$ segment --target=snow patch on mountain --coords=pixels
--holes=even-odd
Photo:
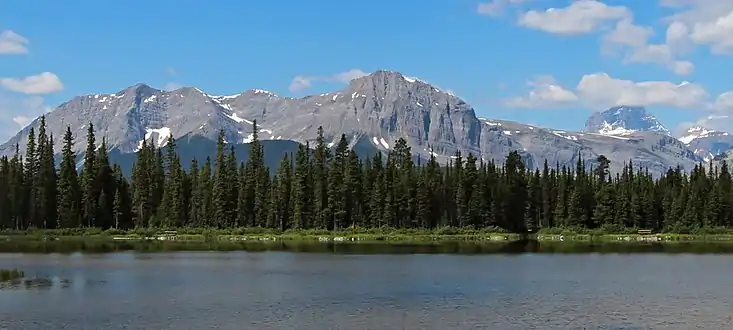
[[[644,107],[620,106],[613,107],[601,112],[597,112],[590,116],[585,125],[582,132],[596,133],[606,135],[628,135],[633,133],[642,131],[649,132],[654,132],[666,135],[670,135],[670,131],[658,121],[656,117],[647,112]]]
[[[695,126],[690,128],[686,131],[686,135],[683,136],[677,139],[686,144],[690,144],[694,140],[699,138],[712,137],[727,136],[730,134],[726,132],[722,132],[700,126]]]
[[[143,139],[140,140],[136,149],[135,148],[135,152],[140,151],[142,148],[144,141],[153,141],[156,147],[162,147],[171,135],[171,129],[167,127],[162,127],[156,129],[150,128],[146,128],[146,132]],[[155,135],[157,138],[157,140],[150,140]]]

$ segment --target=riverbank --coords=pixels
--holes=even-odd
[[[552,241],[561,242],[565,241],[580,242],[602,242],[606,243],[615,242],[657,242],[662,243],[667,242],[671,243],[676,242],[729,242],[733,243],[733,235],[729,234],[710,234],[704,235],[664,233],[662,234],[650,234],[646,235],[634,234],[602,234],[598,235],[584,234],[572,234],[568,235],[558,234],[552,235],[542,234],[534,235],[534,239],[538,241]]]
[[[288,231],[282,232],[251,229],[224,231],[209,229],[195,229],[173,230],[99,231],[78,229],[80,230],[45,230],[11,231],[0,232],[0,239],[9,240],[36,240],[53,241],[57,240],[120,241],[194,241],[205,242],[228,241],[232,242],[245,241],[293,241],[316,242],[430,242],[453,241],[485,241],[508,242],[526,239],[528,235],[479,231],[442,229],[433,231],[389,230],[357,230],[332,232],[324,231]]]
[[[221,230],[206,228],[187,228],[174,230],[141,229],[124,231],[111,229],[104,231],[95,228],[87,229],[40,230],[34,229],[23,231],[6,230],[0,232],[0,240],[34,240],[51,241],[55,240],[114,241],[184,241],[207,242],[271,241],[338,242],[383,242],[387,243],[408,242],[461,242],[465,241],[478,242],[510,242],[522,240],[534,240],[542,242],[601,242],[605,243],[644,242],[672,243],[677,242],[733,242],[733,233],[697,234],[678,234],[672,233],[644,234],[632,233],[610,234],[599,232],[576,232],[571,230],[563,231],[554,229],[522,235],[497,231],[493,229],[476,230],[447,227],[433,230],[413,230],[382,228],[337,231],[313,230],[296,230],[280,231],[257,228],[244,228],[229,230]]]

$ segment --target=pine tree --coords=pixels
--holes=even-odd
[[[275,177],[274,183],[271,190],[272,191],[270,207],[271,220],[268,227],[273,228],[277,228],[281,230],[286,230],[292,212],[291,207],[292,177],[292,162],[287,154],[283,157]]]
[[[206,157],[205,162],[201,170],[199,178],[199,186],[201,193],[202,202],[199,215],[200,222],[203,227],[210,227],[214,226],[214,219],[212,215],[214,208],[212,203],[213,193],[213,189],[212,166],[210,157]]]
[[[214,177],[212,193],[212,199],[211,203],[213,210],[213,224],[220,229],[230,223],[228,208],[230,204],[227,199],[230,198],[228,186],[230,178],[229,173],[227,173],[227,165],[225,160],[224,143],[224,131],[222,130],[219,134],[217,142],[216,152],[213,177]]]
[[[84,220],[84,225],[88,227],[96,227],[95,218],[97,210],[99,198],[99,192],[97,188],[97,183],[96,179],[97,174],[96,157],[96,141],[94,127],[91,121],[88,125],[87,136],[87,145],[85,153],[82,174],[82,217]]]
[[[21,217],[24,215],[24,228],[32,228],[37,226],[38,221],[37,208],[35,194],[35,188],[37,185],[38,179],[37,148],[35,133],[35,131],[32,126],[29,132],[26,152],[24,174],[23,183],[24,181],[22,201],[25,207],[24,213]]]
[[[78,175],[76,168],[76,154],[73,150],[74,144],[74,139],[71,129],[68,125],[63,138],[62,157],[60,167],[58,183],[58,228],[69,228],[80,227],[80,189]]]
[[[95,182],[96,188],[99,192],[98,202],[97,203],[98,207],[95,216],[96,226],[103,228],[110,228],[113,224],[112,206],[114,201],[114,196],[116,188],[116,179],[110,166],[106,139],[103,138],[101,143],[96,153],[96,157],[94,161],[96,170]]]
[[[292,188],[292,207],[291,228],[302,229],[311,227],[308,221],[312,214],[312,189],[310,173],[311,173],[308,150],[310,146],[301,144],[298,149],[296,156]]]
[[[252,197],[252,208],[253,216],[256,226],[263,226],[268,214],[268,191],[269,175],[264,164],[264,151],[258,137],[258,129],[257,122],[253,120],[250,147],[250,151],[247,163],[249,181],[253,190]]]
[[[329,174],[328,201],[331,217],[327,227],[332,230],[345,227],[348,222],[347,187],[345,180],[345,176],[346,160],[348,148],[348,143],[344,134],[342,134],[335,151],[333,160],[331,164]]]
[[[314,226],[318,228],[327,228],[330,221],[326,218],[325,210],[328,208],[328,178],[329,170],[328,165],[331,156],[329,147],[326,144],[322,126],[318,127],[315,149],[313,156],[313,161],[314,201]]]
[[[151,200],[151,189],[152,181],[151,176],[152,158],[151,151],[148,146],[147,141],[143,140],[140,150],[137,155],[137,157],[132,169],[132,187],[133,191],[132,206],[133,219],[135,228],[141,228],[148,227],[152,209]]]

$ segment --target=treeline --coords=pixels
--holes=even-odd
[[[100,228],[105,229],[208,227],[220,228],[329,229],[390,227],[431,229],[440,227],[497,228],[514,232],[524,232],[553,227],[600,228],[610,229],[641,228],[681,232],[696,228],[733,227],[733,186],[727,163],[718,168],[697,166],[688,174],[673,168],[656,180],[645,170],[636,168],[628,161],[621,173],[609,175],[609,159],[603,156],[596,158],[596,168],[586,168],[580,157],[575,168],[544,165],[542,170],[528,170],[517,151],[510,153],[502,164],[480,161],[474,156],[457,154],[447,165],[440,165],[434,157],[423,163],[414,163],[407,143],[401,138],[385,157],[380,152],[368,159],[361,159],[349,147],[344,135],[333,150],[326,145],[321,128],[315,146],[301,145],[296,154],[284,156],[273,176],[264,163],[263,149],[254,123],[251,151],[246,162],[238,161],[233,146],[228,149],[220,133],[215,159],[190,160],[190,170],[185,170],[176,151],[176,141],[171,136],[164,151],[144,140],[129,178],[125,177],[118,165],[110,164],[106,141],[96,142],[93,124],[88,126],[86,151],[79,172],[73,147],[74,138],[69,127],[63,136],[62,157],[57,169],[53,150],[54,138],[46,133],[45,118],[41,118],[38,131],[30,130],[27,149],[0,159],[0,227],[6,229]]]

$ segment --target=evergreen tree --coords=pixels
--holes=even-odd
[[[329,148],[326,144],[322,126],[319,126],[317,136],[315,148],[313,156],[313,169],[314,193],[314,226],[318,228],[327,228],[329,222],[325,210],[328,209],[328,176],[329,172],[328,163],[331,157]]]
[[[96,227],[95,218],[97,210],[99,198],[99,192],[97,188],[97,183],[96,178],[97,174],[96,157],[96,141],[94,127],[91,121],[88,125],[86,142],[87,144],[84,156],[82,175],[82,217],[84,220],[84,225],[88,227]]]
[[[230,222],[229,216],[230,214],[228,208],[230,204],[227,199],[230,198],[229,193],[229,183],[230,177],[227,170],[226,157],[224,150],[224,131],[221,130],[218,137],[217,143],[213,177],[214,177],[211,203],[213,210],[213,223],[216,227],[221,228],[227,226]]]

